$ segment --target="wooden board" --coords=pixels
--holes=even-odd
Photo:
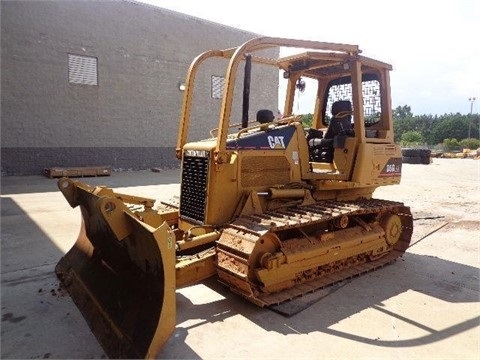
[[[96,166],[92,167],[73,167],[69,168],[63,167],[53,167],[44,169],[44,175],[50,178],[69,177],[86,177],[107,176],[111,176],[111,168],[108,166]]]

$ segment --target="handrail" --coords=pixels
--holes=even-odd
[[[226,141],[228,132],[232,106],[234,88],[234,84],[239,63],[245,59],[245,55],[253,52],[276,47],[281,47],[302,48],[316,50],[331,51],[342,52],[354,56],[358,55],[360,51],[357,45],[353,45],[303,40],[298,40],[273,37],[259,37],[248,41],[238,47],[221,50],[211,50],[203,53],[196,57],[190,66],[186,77],[184,98],[177,141],[176,151],[177,159],[182,157],[181,151],[186,142],[189,128],[191,108],[195,78],[199,67],[205,60],[214,57],[222,57],[230,60],[227,69],[225,79],[225,86],[222,101],[218,127],[219,131],[215,151],[215,158],[218,163],[226,162]],[[272,65],[278,64],[270,59],[258,57],[252,57],[252,61]]]
[[[215,57],[219,57],[227,59],[232,57],[237,48],[231,48],[223,50],[209,50],[197,56],[192,62],[187,72],[185,83],[185,88],[183,100],[182,109],[179,125],[179,129],[177,138],[176,153],[176,158],[181,159],[182,155],[182,149],[187,140],[188,133],[190,122],[191,107],[192,103],[195,78],[200,65],[207,59]],[[275,65],[277,61],[270,59],[256,56],[252,56],[252,61],[255,63],[260,63],[270,65]]]
[[[215,150],[215,159],[217,163],[222,163],[227,161],[226,147],[226,143],[228,131],[228,121],[230,118],[233,98],[234,84],[239,63],[244,58],[245,54],[274,47],[279,47],[283,46],[297,48],[305,48],[317,50],[325,50],[345,52],[351,55],[356,55],[360,52],[358,46],[352,45],[329,43],[305,40],[298,40],[270,37],[262,37],[260,38],[255,38],[246,42],[237,48],[230,60],[226,76],[224,94],[222,101],[221,112],[219,122],[219,133],[217,137],[217,142]]]
[[[185,90],[183,100],[182,111],[180,119],[176,150],[176,157],[181,160],[182,154],[182,149],[186,142],[189,128],[190,121],[191,105],[193,97],[193,92],[195,79],[199,66],[207,59],[214,57],[224,57],[224,52],[217,50],[210,50],[199,55],[194,59],[189,68],[187,74],[185,84]]]
[[[209,133],[211,137],[211,138],[215,138],[217,136],[213,134],[216,130],[218,133],[219,128],[217,127],[212,129],[211,129]],[[236,123],[232,124],[229,124],[229,128],[240,127],[242,126],[242,123]],[[251,123],[258,122],[255,120],[250,122],[248,123]]]
[[[268,129],[270,125],[274,125],[274,126],[287,124],[288,125],[289,125],[294,122],[299,122],[302,116],[300,115],[292,115],[281,119],[267,123],[256,125],[241,129],[236,135],[237,139],[241,137],[242,134],[251,130],[254,130],[258,128],[260,130]]]

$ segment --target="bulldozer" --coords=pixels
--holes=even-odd
[[[154,199],[119,193],[105,186],[92,186],[67,178],[58,179],[58,187],[72,207],[81,206],[82,226],[76,243],[60,260],[55,269],[62,285],[66,288],[108,356],[114,358],[151,358],[156,356],[176,328],[176,290],[215,276],[233,292],[256,305],[266,307],[283,303],[389,264],[404,254],[411,240],[413,223],[410,209],[402,203],[373,198],[376,187],[397,184],[401,181],[402,149],[394,143],[389,75],[392,65],[364,56],[356,45],[267,37],[258,37],[233,48],[207,51],[194,58],[187,73],[175,155],[181,163],[180,194],[178,200],[156,204]],[[197,72],[207,59],[224,58],[226,66],[218,124],[203,141],[188,141],[193,95]],[[286,83],[282,116],[277,116],[271,109],[258,109],[255,120],[248,116],[252,66],[272,66]],[[316,86],[313,114],[308,117],[294,113],[295,98],[307,82]],[[234,113],[233,98],[243,67],[243,92],[241,114]],[[288,49],[291,53],[282,56],[278,49]]]

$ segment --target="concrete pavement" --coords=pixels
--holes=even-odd
[[[480,302],[479,295],[480,241],[479,160],[434,159],[434,163],[428,166],[405,164],[402,185],[378,189],[376,197],[401,201],[412,208],[415,229],[411,247],[403,258],[388,266],[345,283],[341,288],[302,312],[289,318],[251,304],[231,293],[214,279],[177,291],[177,329],[158,356],[162,358],[203,359],[231,358],[386,359],[480,359]],[[71,208],[57,189],[55,180],[40,176],[2,177],[1,182],[1,358],[104,358],[105,355],[69,296],[59,288],[59,283],[54,273],[54,267],[63,254],[74,244],[80,225],[80,211]],[[110,185],[122,192],[164,200],[179,192],[179,170],[169,170],[159,173],[147,171],[113,173],[111,177],[83,178],[84,183]]]

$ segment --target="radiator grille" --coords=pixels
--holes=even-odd
[[[180,205],[180,215],[203,223],[205,220],[206,197],[207,189],[208,167],[209,161],[208,157],[185,156],[183,160]]]

